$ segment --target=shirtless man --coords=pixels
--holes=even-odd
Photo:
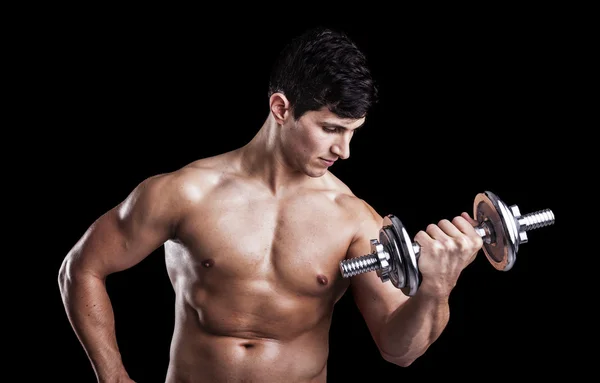
[[[167,270],[176,296],[175,324],[166,381],[170,383],[231,382],[289,383],[326,382],[330,324],[334,306],[352,282],[352,293],[383,359],[405,367],[421,356],[443,331],[449,318],[449,296],[462,270],[471,263],[483,244],[473,227],[475,223],[467,213],[430,225],[413,238],[422,246],[419,266],[424,279],[417,294],[410,299],[390,283],[382,283],[375,273],[365,273],[346,280],[340,276],[339,261],[370,253],[370,239],[378,238],[383,218],[327,169],[336,161],[349,158],[349,145],[354,131],[363,124],[377,93],[363,54],[345,36],[326,30],[313,30],[296,39],[285,49],[270,78],[269,113],[256,135],[244,146],[217,156],[201,159],[172,172],[149,177],[140,183],[120,204],[97,219],[65,257],[58,279],[67,315],[90,360],[99,382],[132,382],[119,353],[111,304],[105,286],[106,276],[133,267],[160,246],[164,246]]]

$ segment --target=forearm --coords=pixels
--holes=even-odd
[[[449,317],[449,309],[448,298],[428,295],[424,291],[420,291],[389,316],[379,335],[379,347],[384,358],[390,362],[402,366],[408,366],[419,357],[424,354],[431,344],[437,340],[448,323]]]
[[[115,382],[127,376],[117,344],[115,330],[114,315],[111,303],[105,285],[104,280],[88,273],[77,273],[63,266],[59,276],[59,283],[61,294],[68,318],[91,363],[100,382]]]

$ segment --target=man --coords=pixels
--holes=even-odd
[[[270,77],[268,117],[255,136],[243,147],[212,157],[200,159],[178,170],[146,178],[117,206],[97,219],[68,253],[59,271],[59,284],[68,317],[91,362],[99,382],[131,382],[119,352],[111,303],[104,284],[106,276],[132,267],[164,244],[167,271],[176,295],[175,325],[166,382],[327,382],[328,336],[334,306],[349,286],[383,359],[400,366],[407,366],[424,353],[445,328],[449,315],[448,298],[462,270],[473,260],[483,243],[473,227],[475,223],[466,212],[450,221],[443,220],[417,233],[414,239],[422,246],[419,266],[424,279],[417,294],[410,299],[390,283],[382,283],[375,273],[365,273],[346,280],[340,276],[339,261],[370,253],[370,239],[379,237],[383,217],[356,195],[327,169],[337,161],[349,158],[352,134],[364,124],[378,93],[363,54],[347,36],[327,29],[313,29],[293,40],[282,52]]]

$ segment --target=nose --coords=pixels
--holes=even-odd
[[[350,154],[350,143],[351,135],[341,135],[338,141],[334,143],[331,149],[331,152],[341,159],[345,159],[349,158]]]

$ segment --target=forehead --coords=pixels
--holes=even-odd
[[[366,119],[365,116],[359,119],[341,118],[337,115],[330,111],[328,108],[324,107],[319,110],[315,111],[310,111],[306,113],[303,117],[309,119],[314,123],[326,125],[342,127],[346,129],[353,130],[363,125]]]

